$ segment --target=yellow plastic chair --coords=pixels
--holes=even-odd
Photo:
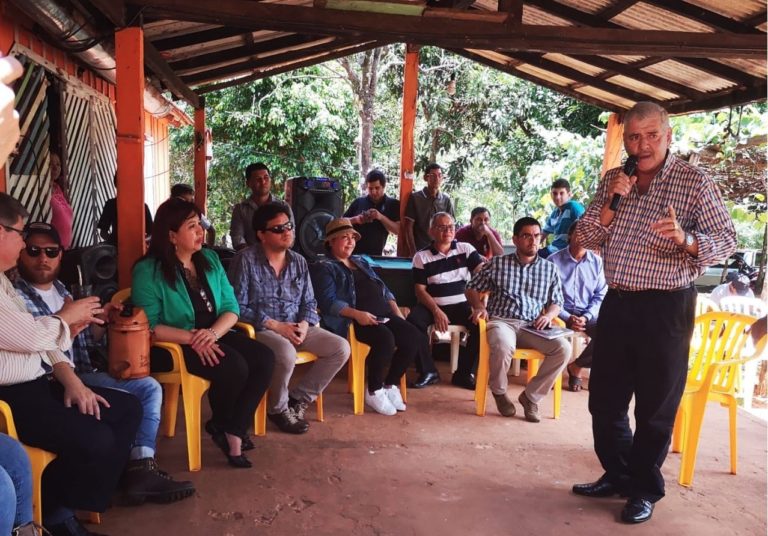
[[[364,414],[365,369],[365,360],[370,350],[370,346],[357,340],[353,323],[350,323],[348,330],[348,339],[351,349],[351,354],[348,367],[348,385],[349,389],[353,395],[353,409],[355,416]],[[404,373],[400,381],[400,389],[403,401],[407,403],[406,380],[406,376]]]
[[[22,444],[31,462],[33,490],[33,521],[38,524],[42,524],[42,514],[41,481],[43,472],[48,464],[50,464],[57,456],[56,454],[45,450],[29,446]],[[18,441],[18,436],[10,406],[4,401],[0,400],[0,430]]]
[[[256,410],[254,422],[254,434],[258,436],[264,436],[266,432],[267,404],[268,396],[268,390],[262,398]],[[243,322],[237,322],[233,328],[240,331],[256,341],[257,337],[257,333],[254,327],[250,324]],[[311,352],[303,351],[297,353],[296,365],[313,362],[318,359],[317,355]],[[317,420],[324,423],[323,395],[321,392],[316,399]]]
[[[179,390],[183,391],[183,402],[187,443],[189,470],[193,472],[201,470],[201,399],[210,386],[209,381],[188,372],[180,345],[166,342],[154,342],[152,346],[166,350],[171,356],[173,367],[171,371],[151,374],[163,387],[164,395],[163,399],[162,418],[164,425],[164,436],[169,437],[175,437],[176,419],[178,408]],[[112,303],[121,303],[130,297],[130,288],[119,290],[112,298]]]
[[[480,342],[478,368],[476,378],[475,399],[477,416],[485,416],[490,369],[489,371],[490,354],[486,329],[486,320],[480,318],[479,323]],[[536,350],[521,348],[516,348],[513,359],[528,360],[527,375],[527,383],[537,374],[541,361],[545,359],[544,354]],[[562,374],[558,374],[554,385],[553,408],[553,419],[559,419],[561,406],[562,392]]]
[[[737,408],[735,383],[739,373],[740,365],[759,356],[759,351],[750,356],[741,357],[742,350],[749,337],[749,328],[756,319],[745,315],[723,312],[709,312],[696,318],[696,328],[703,335],[698,347],[692,347],[685,390],[677,413],[673,433],[672,452],[682,452],[679,480],[680,485],[690,487],[692,483],[700,434],[707,402],[712,401],[728,407],[730,440],[730,473],[737,474],[737,430],[736,426]],[[764,336],[757,350],[761,351],[766,341]]]

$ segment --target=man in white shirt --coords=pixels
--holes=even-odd
[[[745,275],[737,272],[730,272],[726,278],[726,282],[714,288],[710,295],[710,299],[719,307],[722,299],[729,296],[740,296],[752,298],[754,297],[753,291],[751,290],[749,278]]]

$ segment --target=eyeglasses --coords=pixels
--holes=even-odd
[[[447,232],[454,231],[455,229],[455,225],[437,225],[433,226],[434,229],[440,232]]]
[[[24,239],[26,239],[27,233],[25,230],[20,230],[14,227],[3,224],[0,224],[0,226],[6,230],[7,231],[12,231],[17,233]]]
[[[26,253],[31,257],[39,257],[43,251],[48,258],[56,258],[61,252],[62,248],[58,246],[48,247],[40,247],[32,245],[27,245],[25,248]]]
[[[287,231],[291,231],[295,228],[293,222],[289,222],[277,225],[264,229],[264,231],[276,234],[281,234]]]

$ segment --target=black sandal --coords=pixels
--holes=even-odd
[[[572,392],[578,392],[582,390],[582,378],[578,376],[572,374],[570,370],[570,364],[567,368],[568,378],[568,390]]]
[[[225,433],[217,429],[217,427],[210,421],[208,421],[205,426],[206,430],[210,435],[215,444],[219,447],[226,457],[229,464],[230,465],[237,468],[248,468],[252,467],[252,463],[241,453],[240,455],[231,455],[229,452],[230,448]],[[248,441],[253,449],[253,443],[248,439]],[[241,445],[241,450],[243,449],[244,445]]]

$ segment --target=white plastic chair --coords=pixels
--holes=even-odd
[[[458,362],[458,358],[461,342],[462,334],[468,334],[467,328],[463,326],[450,324],[445,332],[436,330],[435,325],[429,325],[427,333],[431,344],[433,333],[437,333],[440,336],[444,336],[448,335],[450,338],[450,357],[451,373],[453,373],[457,370]]]

